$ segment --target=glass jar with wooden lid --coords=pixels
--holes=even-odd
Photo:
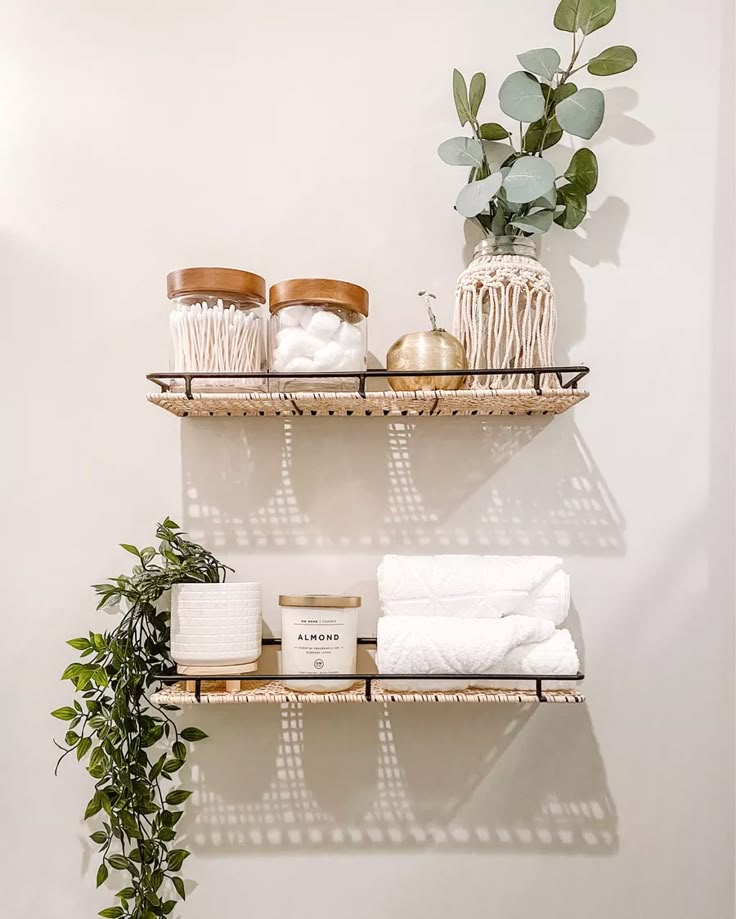
[[[271,287],[269,295],[269,341],[270,369],[275,372],[301,375],[275,381],[276,388],[291,391],[314,391],[353,390],[357,388],[358,378],[313,378],[309,373],[360,372],[367,368],[367,338],[368,292],[362,287],[345,281],[326,279],[294,279],[277,283]]]
[[[172,343],[171,372],[232,373],[259,373],[264,371],[266,363],[264,326],[260,308],[265,302],[266,285],[264,278],[248,271],[229,268],[197,267],[172,271],[167,277],[168,298],[172,301],[170,325]],[[266,388],[263,377],[235,380],[224,377],[215,377],[202,380],[194,380],[191,387],[196,391],[249,390]],[[182,381],[174,381],[177,388],[183,386]]]

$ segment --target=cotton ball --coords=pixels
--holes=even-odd
[[[273,353],[271,363],[271,369],[278,372],[284,371],[287,363],[288,363],[288,359],[285,355],[283,350],[277,348]]]
[[[364,355],[361,349],[354,348],[348,348],[343,351],[341,360],[339,364],[335,369],[342,371],[350,371],[354,370],[359,371],[364,369]]]
[[[278,311],[278,319],[282,329],[299,327],[301,324],[300,320],[302,308],[300,307],[286,307]]]
[[[314,362],[308,358],[303,356],[299,356],[292,359],[285,368],[285,372],[308,372],[315,369]]]
[[[301,328],[290,328],[281,330],[276,336],[277,350],[283,353],[287,361],[302,356],[311,358],[323,346],[323,342],[315,338]]]
[[[310,334],[324,341],[329,341],[334,337],[341,324],[341,320],[335,313],[325,310],[320,310],[315,312],[310,321],[308,326],[308,330]]]
[[[317,351],[314,356],[314,364],[316,369],[323,371],[338,370],[343,360],[343,351],[338,343],[331,341],[326,344]]]
[[[361,348],[362,342],[362,334],[360,329],[356,326],[347,322],[343,322],[337,334],[337,340],[345,350]]]
[[[310,323],[315,312],[315,308],[306,304],[305,306],[293,307],[294,311],[298,313],[299,320],[301,327],[305,329],[309,327]]]

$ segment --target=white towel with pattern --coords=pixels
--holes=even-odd
[[[504,668],[504,661],[510,654],[543,642],[551,637],[555,630],[552,622],[525,616],[511,616],[500,619],[436,617],[393,616],[383,617],[378,621],[376,663],[378,672],[388,674],[496,674],[509,671]],[[387,689],[437,691],[466,689],[472,681],[411,681],[391,680],[386,682]]]
[[[521,615],[548,620],[559,627],[569,612],[570,598],[569,577],[562,567],[562,559],[550,556],[494,556],[460,555],[412,556],[386,555],[378,568],[378,591],[384,615],[480,618],[498,618],[510,615]]]

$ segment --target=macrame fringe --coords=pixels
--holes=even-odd
[[[453,332],[466,348],[470,368],[506,368],[554,366],[553,352],[557,321],[550,273],[534,259],[512,254],[477,257],[459,277],[456,292]],[[476,376],[471,384],[474,389],[511,389],[533,387],[533,376],[502,376]],[[544,375],[541,382],[544,387],[559,388],[559,382],[554,375]]]

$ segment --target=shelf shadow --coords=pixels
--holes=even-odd
[[[375,419],[333,418],[282,419],[210,418],[184,420],[181,425],[184,521],[191,535],[215,549],[273,552],[395,552],[422,551],[622,554],[624,521],[571,415],[562,415],[551,424],[548,417]],[[505,468],[510,456],[516,457],[511,471]]]
[[[198,748],[198,764],[187,781],[197,792],[182,824],[188,847],[198,851],[249,852],[362,849],[436,849],[613,855],[618,849],[617,815],[586,706],[330,705],[291,705],[224,711],[215,706],[197,709],[197,719],[213,739]],[[233,718],[245,718],[248,730],[234,730]]]

